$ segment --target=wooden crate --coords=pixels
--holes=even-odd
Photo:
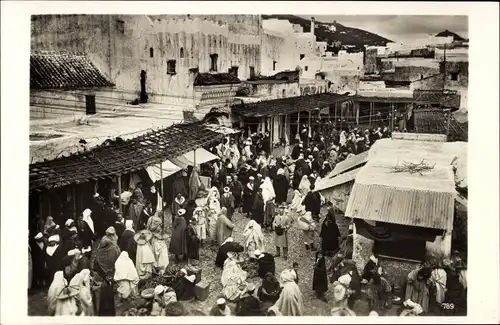
[[[195,295],[196,299],[200,301],[204,301],[208,298],[210,291],[210,283],[203,281],[201,281],[195,285]]]

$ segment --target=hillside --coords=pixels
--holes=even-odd
[[[330,45],[336,41],[341,43],[343,45],[354,45],[357,47],[361,47],[365,45],[385,46],[387,43],[392,41],[376,34],[359,29],[345,26],[336,22],[322,22],[316,21],[315,33],[318,41],[325,41]],[[271,19],[273,18],[289,20],[293,24],[298,24],[302,26],[305,32],[309,32],[311,23],[310,20],[293,15],[263,15],[263,19]],[[327,28],[330,26],[334,26],[337,31],[332,31]]]
[[[446,31],[441,32],[436,35],[436,37],[448,37],[452,36],[454,41],[465,41],[467,40],[457,34],[448,30],[444,30]]]

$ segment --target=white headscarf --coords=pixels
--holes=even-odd
[[[92,232],[95,233],[94,228],[94,224],[92,219],[91,216],[92,211],[89,209],[85,209],[82,214],[83,216],[83,221],[85,221],[88,225]]]
[[[52,246],[48,246],[46,249],[46,253],[50,256],[52,256],[58,247],[59,247],[60,239],[59,235],[54,235],[50,237],[49,237],[48,241],[49,243],[54,241],[58,243],[57,244]]]
[[[134,231],[133,226],[133,221],[131,220],[126,220],[125,222],[125,226],[127,230],[131,230]]]
[[[262,190],[263,201],[266,202],[267,202],[274,199],[275,197],[275,193],[273,185],[269,177],[266,177],[264,181],[260,187]]]
[[[117,281],[125,280],[132,281],[139,281],[139,277],[135,266],[133,262],[129,257],[128,253],[126,251],[122,251],[115,263],[115,271],[114,280]]]

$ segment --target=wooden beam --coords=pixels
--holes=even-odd
[[[117,188],[119,199],[118,197],[119,206],[119,210],[123,215],[122,205],[121,196],[122,192],[121,175],[119,175],[117,179],[117,184],[118,190]]]

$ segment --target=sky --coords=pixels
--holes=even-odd
[[[336,21],[341,24],[350,27],[359,28],[368,31],[397,42],[404,42],[412,39],[425,37],[429,34],[434,35],[447,29],[465,38],[468,38],[468,16],[447,16],[441,15],[437,16],[421,15],[410,15],[412,16],[397,15],[315,15],[315,20],[321,22],[331,22]],[[300,16],[309,20],[312,16]]]

